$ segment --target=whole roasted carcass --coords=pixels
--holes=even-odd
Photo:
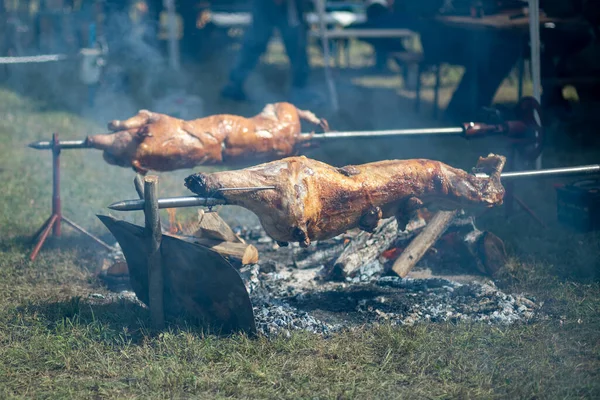
[[[313,241],[331,238],[356,227],[366,231],[373,231],[381,219],[395,216],[403,230],[415,211],[424,207],[431,209],[469,209],[502,205],[504,189],[500,181],[500,175],[505,163],[505,157],[491,154],[478,160],[477,168],[488,174],[490,178],[482,178],[437,161],[421,159],[380,161],[361,165],[338,168],[304,157],[291,157],[245,169],[193,175],[186,178],[185,185],[198,196],[224,198],[227,203],[247,208],[258,216],[267,234],[282,245],[292,242],[299,242],[304,248]],[[271,190],[252,191],[242,190],[222,191],[221,188],[254,187],[274,186]]]
[[[89,147],[104,150],[103,157],[109,164],[132,168],[137,172],[145,174],[150,170],[159,171],[168,171],[193,167],[199,165],[227,163],[232,164],[249,159],[262,158],[276,158],[293,155],[295,150],[304,142],[310,139],[310,136],[301,136],[301,119],[328,130],[327,121],[316,117],[312,112],[298,109],[290,103],[269,104],[258,114],[250,118],[226,114],[216,115],[189,121],[176,118],[163,114],[142,110],[135,116],[124,121],[113,120],[107,127],[115,133],[89,136],[86,141]]]

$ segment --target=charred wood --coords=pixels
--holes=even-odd
[[[404,278],[421,259],[425,254],[437,241],[445,232],[457,214],[457,211],[438,211],[419,234],[414,238],[401,254],[399,258],[394,263],[392,269],[399,276]]]
[[[321,278],[325,280],[342,280],[348,277],[353,277],[362,266],[375,260],[401,236],[406,235],[409,237],[414,233],[406,233],[398,231],[398,224],[396,218],[389,218],[380,223],[373,233],[362,231],[352,240],[348,243],[339,256],[327,265],[321,273]]]
[[[327,265],[332,259],[336,259],[344,249],[345,246],[343,241],[336,241],[332,243],[329,241],[319,241],[314,248],[301,249],[298,251],[293,253],[293,263],[296,268],[301,269],[305,269],[317,267],[323,265]]]

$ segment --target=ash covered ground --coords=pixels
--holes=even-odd
[[[267,237],[258,225],[245,234],[246,240],[257,247],[261,255],[260,264],[243,267],[240,272],[253,302],[257,326],[264,335],[287,334],[292,330],[301,329],[315,333],[326,334],[337,330],[370,324],[389,323],[396,325],[424,322],[456,322],[475,321],[484,323],[507,324],[527,321],[535,316],[538,305],[535,298],[522,294],[507,294],[498,289],[492,281],[484,277],[465,274],[451,276],[435,274],[427,264],[427,259],[408,277],[403,279],[388,273],[386,265],[376,260],[364,266],[356,277],[345,279],[341,282],[324,281],[320,273],[325,265],[318,263],[308,268],[299,269],[293,265],[300,254],[305,257],[312,253],[320,251],[318,247],[333,246],[345,239],[341,236],[330,240],[325,243],[313,243],[309,249],[301,249],[296,246],[281,249]]]
[[[344,235],[322,242],[314,243],[307,249],[302,249],[295,245],[282,249],[266,235],[261,227],[252,220],[247,220],[252,225],[238,226],[234,229],[248,243],[258,247],[260,258],[258,264],[244,266],[239,271],[252,301],[257,329],[266,336],[288,335],[295,330],[302,330],[327,336],[334,332],[369,325],[388,323],[395,325],[412,324],[424,322],[476,322],[488,324],[509,324],[527,321],[535,317],[540,306],[532,296],[504,293],[487,277],[475,274],[466,269],[439,265],[439,257],[425,257],[409,275],[403,279],[388,273],[386,263],[379,260],[364,265],[356,276],[338,281],[325,281],[322,274],[327,259],[322,259],[302,268],[298,268],[299,260],[309,257],[319,260],[314,256],[325,248],[342,247],[345,239]],[[114,287],[119,293],[115,298],[137,301],[134,294],[120,287]]]

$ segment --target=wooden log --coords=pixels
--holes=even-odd
[[[459,211],[454,211],[438,211],[421,232],[411,242],[392,266],[392,270],[403,279],[447,229]]]
[[[148,243],[149,252],[147,257],[148,277],[149,307],[153,325],[155,329],[163,329],[165,325],[164,302],[164,284],[160,248],[162,236],[158,204],[158,176],[146,176],[144,179],[144,199],[145,227]]]
[[[201,209],[198,213],[198,223],[193,225],[195,230],[191,235],[203,238],[236,243],[245,243],[241,238],[236,235],[228,224],[215,212],[205,212]]]
[[[362,266],[376,260],[398,237],[402,233],[398,231],[398,225],[395,218],[390,218],[380,222],[378,226],[372,234],[362,230],[355,238],[351,240],[338,257],[326,265],[321,274],[322,279],[327,280],[339,280],[348,277],[353,277]]]
[[[243,243],[237,243],[197,237],[192,236],[176,235],[177,238],[209,248],[217,252],[234,264],[244,265],[255,264],[258,262],[259,256],[258,251],[255,246]]]
[[[317,243],[314,249],[308,248],[300,248],[299,250],[292,253],[292,261],[295,267],[299,269],[303,269],[314,268],[329,264],[333,260],[337,259],[343,251],[345,247],[344,243],[340,241],[336,243],[328,243],[324,245],[320,242]]]
[[[483,231],[473,243],[469,243],[467,246],[477,260],[477,265],[480,271],[481,272],[493,277],[497,274],[499,270],[505,266],[508,258],[503,241],[491,232]]]

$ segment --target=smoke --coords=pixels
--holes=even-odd
[[[158,38],[158,21],[148,9],[140,6],[141,2],[132,2],[131,6],[104,10],[104,24],[95,27],[96,37],[108,49],[97,86],[89,87],[80,79],[83,58],[79,53],[80,49],[89,47],[90,24],[94,15],[91,5],[87,6],[60,19],[54,18],[46,19],[34,16],[29,20],[23,19],[18,26],[28,28],[18,38],[18,55],[65,54],[70,58],[65,61],[30,64],[14,64],[0,70],[6,86],[18,93],[42,101],[47,108],[62,109],[73,112],[102,125],[111,120],[128,118],[142,108],[152,109],[159,112],[172,112],[179,105],[180,114],[195,118],[203,116],[202,100],[197,97],[189,99],[187,90],[190,86],[191,79],[187,74],[170,70],[167,58],[166,44]]]
[[[166,45],[157,38],[158,30],[157,22],[147,19],[133,22],[128,12],[111,13],[106,24],[107,40],[110,46],[109,50],[110,54],[93,111],[94,116],[105,120],[126,118],[134,114],[141,107],[183,118],[196,118],[202,116],[202,100],[197,97],[188,100],[185,88],[189,87],[190,77],[184,72],[176,73],[169,68],[166,51]],[[187,109],[194,108],[193,116]]]

